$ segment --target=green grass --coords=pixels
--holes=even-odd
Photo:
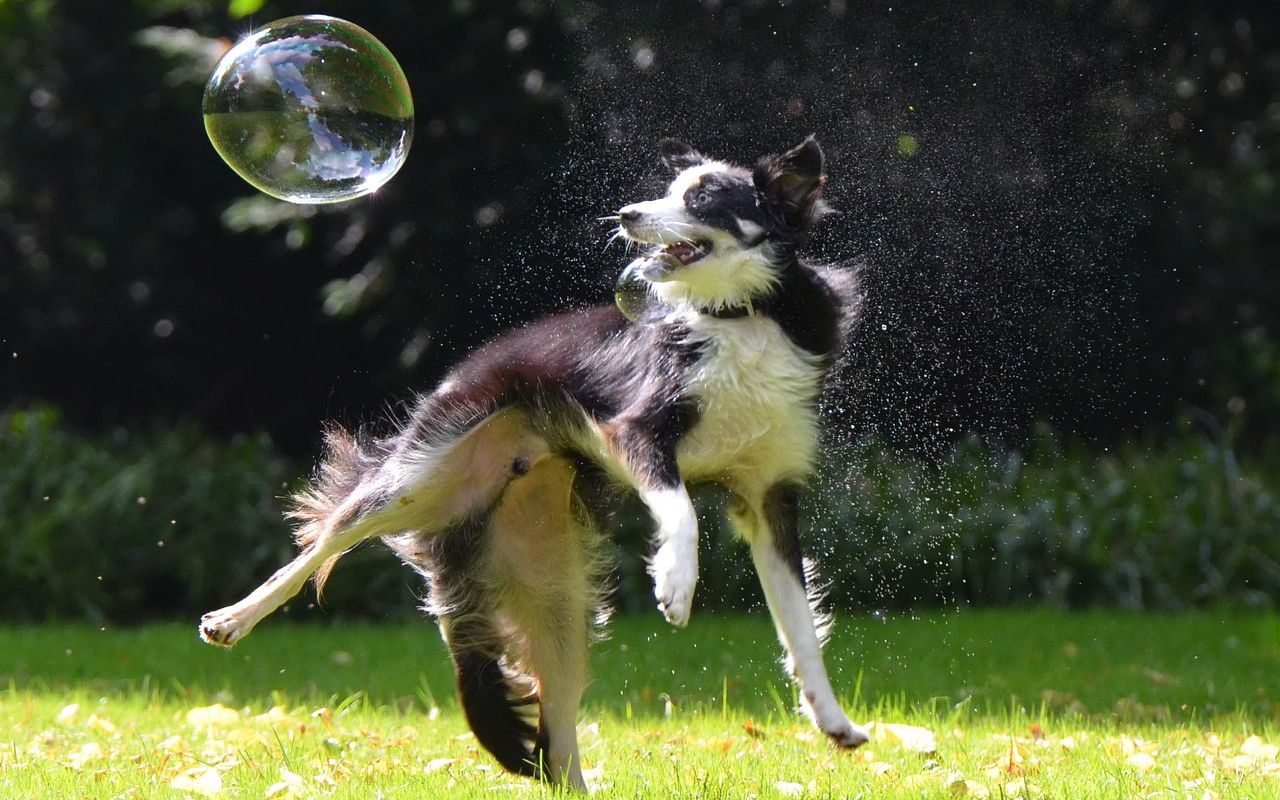
[[[1280,682],[1280,616],[1199,614],[1175,617],[1007,611],[841,619],[827,651],[834,683],[855,719],[926,727],[936,738],[936,752],[917,752],[882,726],[871,745],[853,754],[834,751],[791,711],[796,697],[777,666],[778,649],[765,614],[731,618],[703,613],[684,631],[671,630],[654,616],[618,619],[593,654],[594,677],[582,719],[583,759],[603,797],[983,797],[1280,797]],[[294,626],[269,622],[229,653],[201,645],[192,626],[159,625],[119,630],[57,625],[0,630],[0,797],[170,798],[183,796],[389,798],[541,793],[534,785],[503,774],[468,734],[457,708],[447,659],[435,630],[425,624],[385,626]]]

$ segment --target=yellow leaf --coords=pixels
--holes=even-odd
[[[281,780],[269,786],[264,794],[264,798],[287,797],[296,797],[301,796],[304,781],[300,776],[287,769],[281,768]]]
[[[1039,787],[1023,780],[1016,780],[1005,783],[1004,792],[1007,797],[1014,798],[1031,798],[1039,796],[1042,792]]]
[[[214,797],[224,791],[221,776],[217,769],[210,767],[200,766],[191,768],[174,778],[170,783],[170,787],[177,790],[194,793],[206,797]]]
[[[937,749],[935,736],[930,730],[921,727],[902,724],[874,722],[869,725],[873,735],[886,741],[895,744],[911,752],[924,753],[933,753]]]
[[[951,795],[955,797],[965,797],[978,798],[978,800],[986,800],[990,795],[989,790],[984,786],[974,781],[961,778],[955,778],[949,783],[948,788]]]
[[[252,717],[255,724],[295,728],[303,725],[300,721],[289,715],[283,707],[276,705],[266,712]]]
[[[1150,754],[1142,752],[1135,752],[1126,759],[1126,764],[1144,772],[1156,767],[1155,759]]]
[[[86,723],[89,727],[102,733],[110,735],[116,733],[117,729],[115,725],[108,720],[100,717],[95,714],[90,716]]]
[[[187,724],[198,727],[221,727],[233,725],[239,721],[240,715],[238,711],[227,707],[218,702],[211,706],[194,708],[190,710],[186,716]]]
[[[1280,754],[1280,746],[1267,743],[1258,736],[1254,735],[1248,737],[1241,745],[1241,753],[1259,762],[1274,762]]]
[[[78,770],[82,769],[87,762],[102,757],[103,753],[100,746],[94,742],[90,742],[85,744],[77,751],[69,755],[68,760],[68,765],[72,768]]]
[[[326,729],[331,732],[334,728],[332,714],[331,710],[326,707],[321,707],[312,712],[311,718],[318,719],[323,723]]]
[[[158,749],[167,752],[171,752],[184,749],[184,743],[180,736],[176,735],[172,735],[160,742],[157,746]]]

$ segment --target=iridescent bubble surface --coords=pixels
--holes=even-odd
[[[651,309],[657,306],[656,300],[649,294],[648,283],[640,277],[642,271],[651,259],[642,257],[631,262],[618,277],[615,284],[615,301],[619,309],[627,319],[634,323],[643,323],[649,315]]]
[[[270,196],[296,203],[326,203],[347,200],[372,192],[387,182],[403,165],[412,140],[414,115],[412,97],[404,73],[389,50],[369,32],[351,22],[327,16],[309,15],[279,19],[253,32],[224,55],[206,85],[202,107],[207,134],[220,156],[247,182]]]
[[[649,305],[647,288],[638,278],[630,277],[624,272],[619,278],[615,287],[615,302],[626,318],[633,322],[640,322],[645,315]]]

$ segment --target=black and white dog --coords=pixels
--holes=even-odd
[[[850,272],[802,262],[797,248],[822,209],[823,152],[812,137],[787,153],[763,158],[751,170],[708,159],[681,142],[663,141],[660,156],[676,174],[665,197],[629,205],[619,211],[620,234],[649,248],[627,269],[646,284],[652,303],[644,318],[632,323],[614,305],[561,314],[498,337],[465,360],[430,395],[422,396],[395,436],[363,442],[335,428],[312,488],[294,499],[301,555],[240,602],[202,617],[199,634],[210,643],[231,646],[315,576],[318,588],[339,556],[362,540],[379,536],[430,583],[428,610],[437,616],[456,668],[462,707],[477,738],[507,770],[583,787],[574,726],[587,677],[587,647],[601,610],[599,538],[595,524],[602,486],[621,484],[636,490],[658,524],[651,568],[659,607],[671,623],[682,626],[689,621],[697,575],[697,520],[685,485],[716,482],[730,492],[729,516],[750,550],[807,713],[839,746],[855,747],[868,736],[842,712],[825,671],[799,543],[799,501],[817,452],[819,391],[856,315],[858,295]]]

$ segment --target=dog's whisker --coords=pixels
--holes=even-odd
[[[623,236],[623,232],[620,226],[618,227],[607,240],[602,251],[607,251],[617,240]]]

